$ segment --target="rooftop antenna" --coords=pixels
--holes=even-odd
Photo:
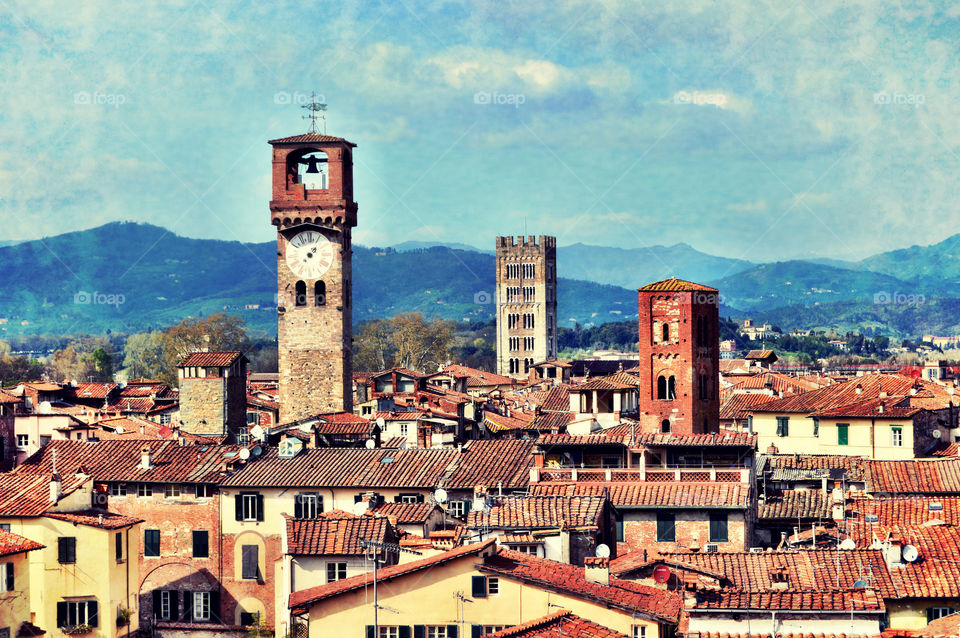
[[[378,565],[387,561],[386,552],[405,553],[417,555],[423,554],[418,551],[403,547],[397,544],[370,540],[360,539],[359,544],[364,549],[365,559],[373,561],[374,627],[374,637],[379,636],[379,626],[378,611],[382,608],[393,613],[399,613],[398,611],[379,604],[377,587],[378,571]]]
[[[326,127],[325,114],[327,107],[327,103],[318,102],[316,92],[311,93],[311,101],[307,104],[301,105],[301,108],[308,109],[308,114],[301,118],[311,120],[309,133],[317,134],[319,132],[317,126],[317,120],[323,121],[323,134],[326,134]]]

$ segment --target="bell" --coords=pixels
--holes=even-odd
[[[305,172],[308,174],[317,174],[321,171],[318,170],[316,158],[307,158],[308,162],[308,167]]]

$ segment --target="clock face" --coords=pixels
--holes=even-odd
[[[288,243],[286,253],[286,262],[289,268],[297,275],[306,279],[318,279],[324,276],[332,264],[334,257],[334,245],[326,236],[316,230],[306,230],[295,235]]]

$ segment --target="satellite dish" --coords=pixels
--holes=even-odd
[[[245,448],[244,448],[239,451],[239,458],[243,460],[246,460],[250,458],[251,454],[250,450]]]
[[[377,417],[376,420],[376,424],[382,429],[385,425],[385,419],[382,417]]]
[[[376,445],[376,443],[374,439],[367,439],[365,442],[365,448],[368,449],[374,449]]]
[[[856,543],[852,538],[847,538],[842,541],[839,546],[841,550],[851,550],[856,549]]]
[[[902,556],[904,560],[911,563],[915,562],[919,557],[919,552],[915,546],[911,545],[906,545],[902,551]]]
[[[358,516],[362,515],[368,511],[368,503],[364,501],[359,501],[354,504],[353,509],[353,513]]]
[[[609,546],[605,544],[601,544],[596,547],[595,553],[596,557],[607,558],[610,556],[611,551]]]
[[[473,512],[481,512],[485,510],[486,504],[485,499],[481,498],[477,498],[473,500],[471,508]]]
[[[670,569],[665,565],[661,564],[654,567],[653,572],[653,577],[655,582],[659,584],[663,584],[668,581],[671,575]]]
[[[262,454],[263,450],[261,446],[258,445],[253,447],[250,451],[252,455],[252,456],[256,457]]]
[[[866,589],[869,587],[868,583],[864,580],[860,579],[862,580],[857,580],[853,585],[853,589]]]
[[[434,493],[434,498],[436,502],[441,503],[446,503],[448,499],[448,495],[446,491],[442,488],[437,488]]]
[[[933,438],[937,439],[941,438],[942,434],[940,430],[933,430],[931,434],[932,434]]]
[[[40,403],[38,408],[38,412],[42,414],[48,414],[52,413],[52,404],[48,401],[44,401]]]

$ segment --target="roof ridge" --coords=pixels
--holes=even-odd
[[[548,625],[559,619],[574,615],[572,611],[564,608],[552,613],[502,630],[486,636],[486,638],[507,638],[511,636]]]

